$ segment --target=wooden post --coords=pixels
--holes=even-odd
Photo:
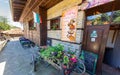
[[[40,46],[42,46],[46,45],[47,37],[47,9],[40,7],[39,6],[39,11],[40,17],[42,21],[42,23],[40,23]]]

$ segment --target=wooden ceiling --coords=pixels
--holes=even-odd
[[[27,2],[26,6],[21,16],[19,21],[23,21],[24,18],[27,17],[30,12],[32,12],[33,9],[37,7],[42,7],[47,10],[48,9],[62,1],[64,0],[29,0],[29,2]]]
[[[9,0],[11,1],[11,5],[13,17],[14,22],[15,21],[22,21],[31,11],[33,9],[38,6],[42,7],[46,9],[48,9],[60,2],[64,0]],[[120,0],[114,0],[116,1],[105,4],[95,7],[85,10],[87,16],[94,15],[95,12],[99,12],[102,13],[116,10],[120,10]]]
[[[13,19],[14,21],[18,21],[24,8],[26,4],[27,0],[11,0],[12,11]]]
[[[64,0],[11,0],[12,10],[13,16],[13,20],[16,21],[23,21],[23,20],[31,11],[32,10],[36,7],[38,7],[36,6],[42,7],[46,9],[48,9],[60,2]]]

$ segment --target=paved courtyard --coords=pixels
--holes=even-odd
[[[2,52],[0,52],[0,75],[62,75],[61,72],[60,72],[51,66],[47,66],[46,68],[46,64],[44,62],[38,65],[37,70],[37,72],[33,72],[33,65],[29,64],[32,62],[32,55],[35,54],[33,53],[37,51],[37,47],[26,49],[22,48],[22,47],[19,41],[17,40],[19,39],[14,40],[16,39],[12,40],[9,42],[8,42],[6,46]],[[108,67],[104,65],[103,68],[104,72],[103,70],[102,75],[113,75],[114,72],[114,75],[120,75],[120,72],[116,71],[112,70],[114,69],[108,68]],[[75,75],[77,74],[72,74]]]
[[[32,66],[30,65],[31,59],[32,54],[31,53],[28,48],[27,50],[26,48],[26,50],[22,48],[19,42],[20,41],[14,40],[10,41],[12,42],[8,42],[8,43],[2,52],[0,52],[0,75],[31,75],[31,70]]]
[[[8,42],[6,46],[2,52],[0,52],[0,75],[58,75],[58,71],[54,68],[52,66],[44,67],[46,66],[43,62],[42,65],[39,65],[37,72],[33,72],[33,65],[29,64],[32,62],[32,56],[35,50],[36,51],[37,51],[37,47],[26,49],[22,48],[22,47],[19,41],[16,39],[17,40],[12,40],[9,42]]]

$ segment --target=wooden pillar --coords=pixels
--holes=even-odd
[[[42,22],[41,24],[40,22],[40,46],[42,46],[46,45],[47,37],[47,9],[40,7],[39,8],[39,12]]]

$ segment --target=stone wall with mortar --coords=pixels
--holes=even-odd
[[[36,8],[30,11],[30,12],[26,17],[25,19],[24,17],[24,36],[28,39],[29,39],[34,42],[39,46],[40,44],[40,29],[39,25],[36,25],[36,29],[34,30],[29,30],[29,26],[28,22],[32,19],[33,19],[33,15],[32,11],[39,13],[39,7],[36,7]]]
[[[83,1],[81,0],[68,0],[70,1],[66,0],[63,0],[63,1],[57,4],[51,8],[50,7],[47,11],[47,20],[48,18],[47,24],[47,28],[50,29],[50,19],[60,16],[61,16],[63,11],[72,7],[81,3]],[[25,19],[24,17],[24,30],[25,28],[24,32],[25,32],[24,36],[34,42],[38,44],[39,46],[40,38],[40,29],[38,25],[36,28],[36,30],[29,30],[28,20],[29,22],[32,18],[33,20],[33,15],[32,11],[39,13],[39,7],[36,7],[36,8],[30,11],[30,12],[26,17]],[[59,44],[60,39],[62,43],[61,36],[62,32],[61,34],[62,25],[61,25],[62,23],[61,22],[62,18],[60,21],[60,30],[48,30],[47,32],[47,36],[48,38],[52,38],[59,39],[59,41],[57,40],[52,40],[52,45],[56,44],[54,43],[58,41]],[[83,11],[79,11],[78,14],[77,24],[77,28],[85,28],[84,27],[84,13]],[[75,47],[78,45],[81,46],[80,42],[81,43],[82,42],[83,30],[80,30],[78,29],[76,35],[76,43],[78,43],[73,45],[77,45],[73,47]],[[62,42],[65,43],[69,43],[67,42]],[[72,44],[74,43],[70,43],[68,44]],[[78,48],[80,49],[80,47],[76,47]]]
[[[81,44],[83,36],[83,30],[81,29],[84,29],[84,21],[85,15],[84,11],[78,11],[77,26],[76,38],[76,42],[75,43],[64,41],[61,40],[62,28],[62,23],[61,22],[62,18],[60,18],[60,30],[50,30],[50,19],[52,19],[56,17],[61,16],[63,11],[72,7],[81,3],[81,0],[68,0],[70,1],[66,0],[63,0],[63,1],[53,7],[49,9],[48,8],[47,15],[47,20],[48,18],[47,25],[48,29],[47,33],[47,37],[50,38],[51,38],[52,46],[54,46],[58,44],[59,44],[59,43],[64,45],[65,50],[68,50],[69,48],[73,50],[74,51],[75,50],[79,50],[80,52],[81,48]]]

